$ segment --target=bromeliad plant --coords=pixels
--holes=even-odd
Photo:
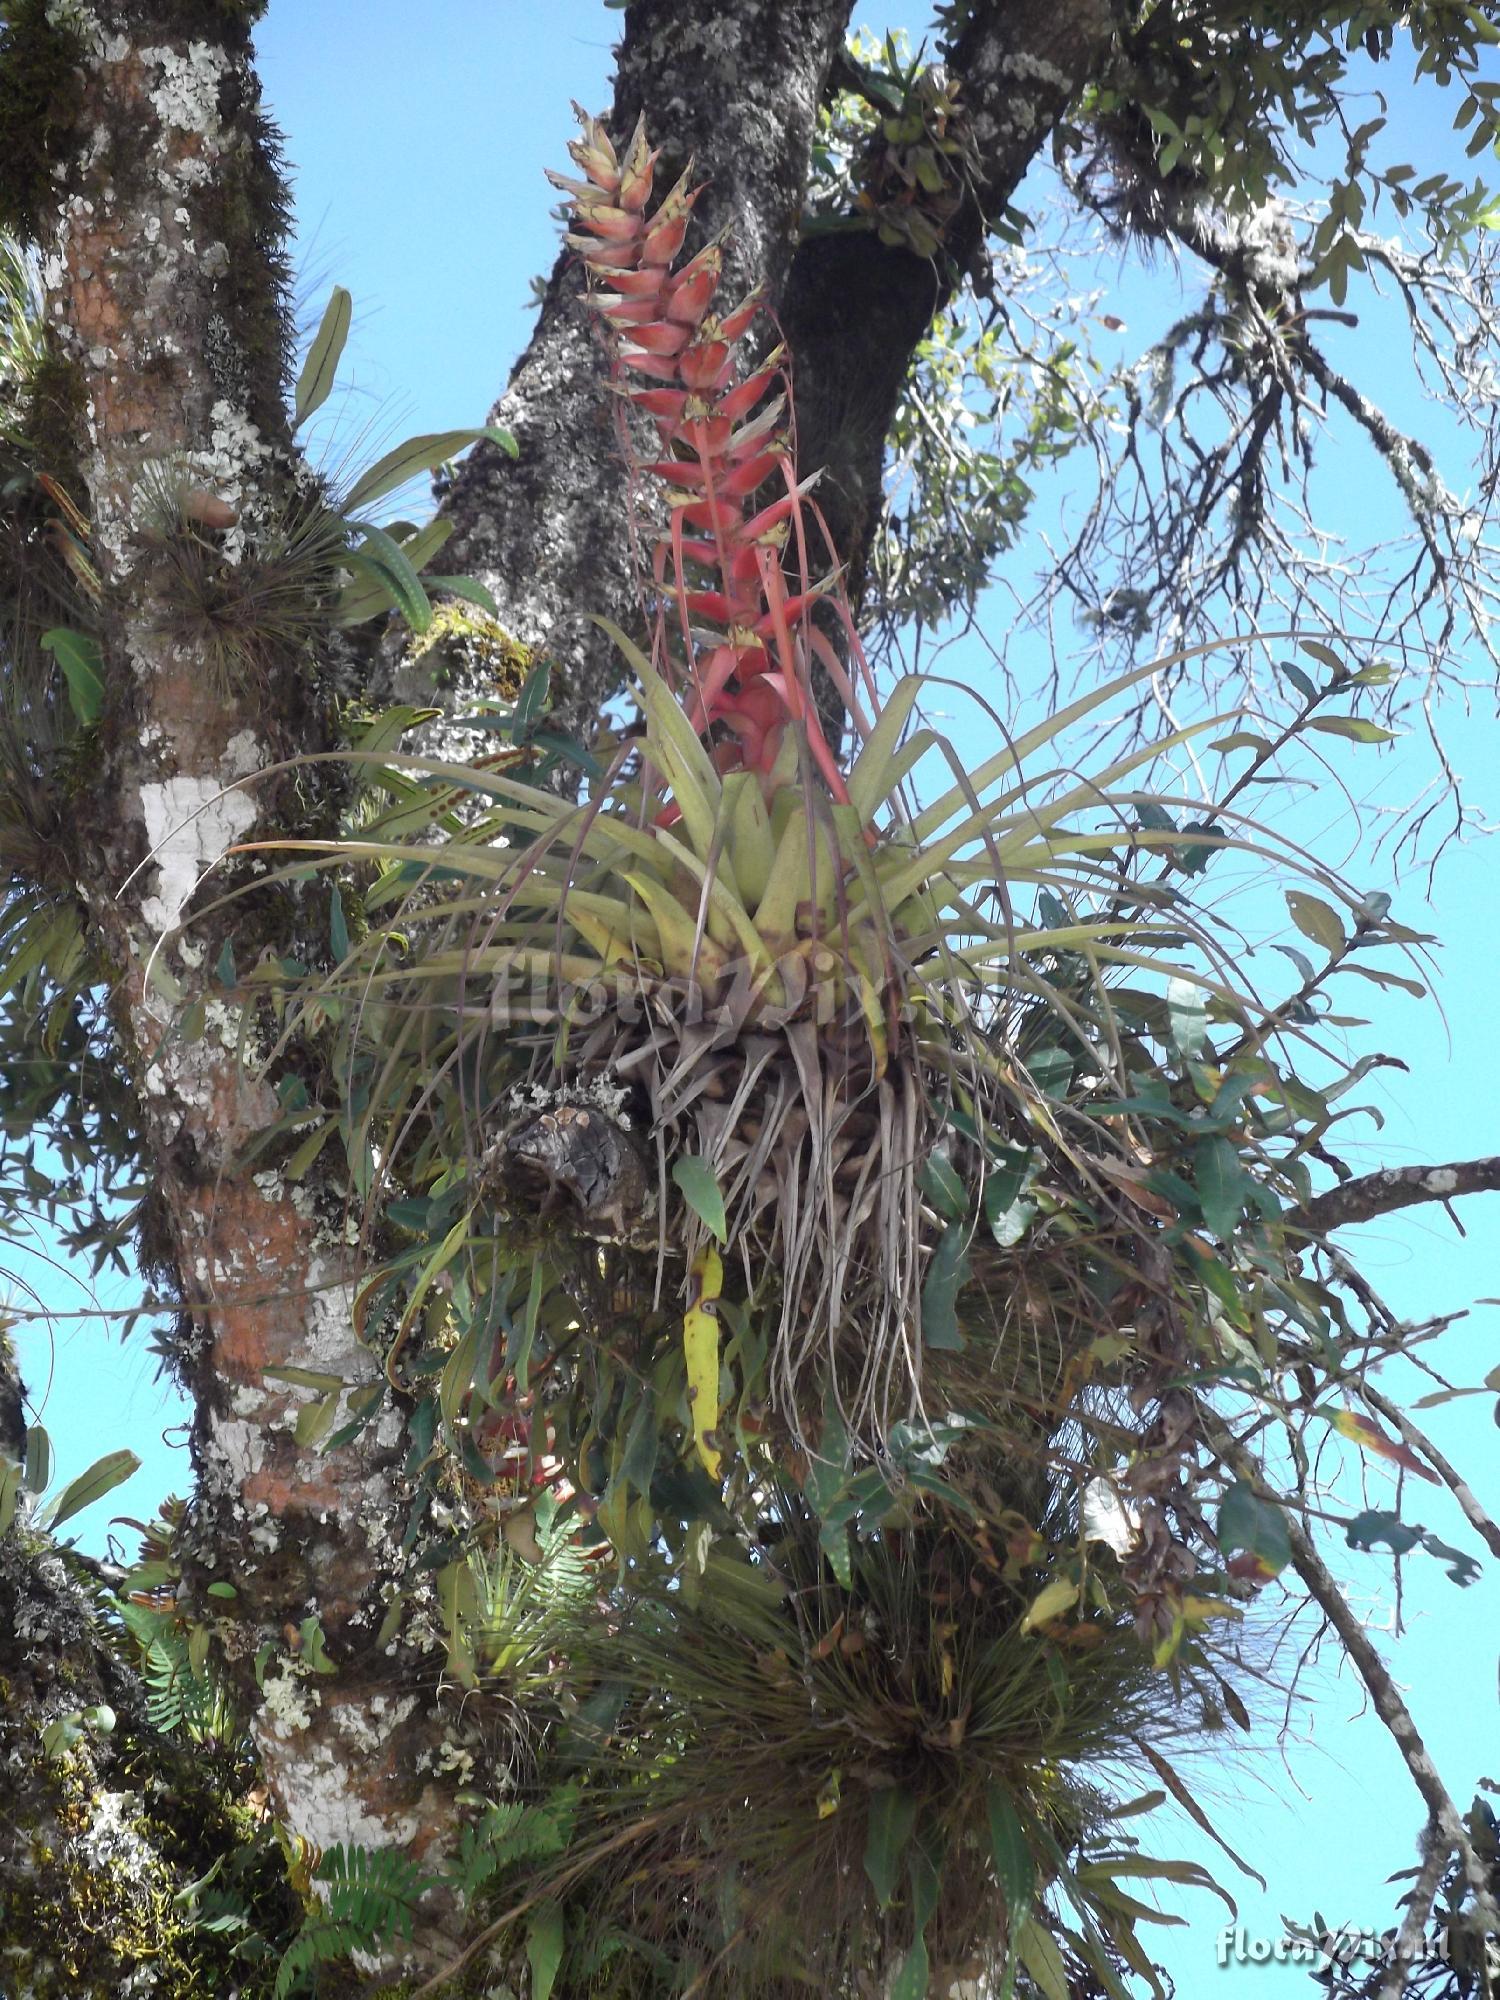
[[[1070,744],[1157,665],[1084,696],[969,770],[918,718],[914,677],[859,719],[857,751],[841,763],[810,699],[814,665],[871,694],[834,577],[807,583],[809,486],[792,459],[782,360],[743,361],[752,308],[716,318],[714,246],[677,268],[694,196],[685,180],[652,209],[650,148],[639,131],[621,157],[592,122],[580,142],[575,235],[611,335],[623,439],[657,500],[650,649],[621,634],[643,716],[579,802],[540,775],[545,670],[534,671],[501,723],[510,747],[466,766],[394,751],[411,710],[372,724],[349,839],[310,852],[330,872],[331,974],[269,992],[287,1037],[321,1038],[326,1063],[289,1083],[290,1180],[336,1137],[380,1249],[355,1313],[410,1412],[411,1537],[436,1499],[451,1527],[432,1561],[449,1673],[533,1719],[539,1792],[561,1772],[575,1839],[527,1921],[592,1981],[601,1905],[640,1957],[622,1992],[831,1990],[873,1932],[915,1972],[962,1946],[1055,1992],[1076,1976],[1119,2000],[1122,1964],[1146,1978],[1123,1880],[1171,1872],[1121,1850],[1092,1856],[1089,1772],[1139,1723],[1146,1761],[1182,1796],[1160,1747],[1168,1698],[1189,1689],[1206,1719],[1245,1714],[1219,1633],[1290,1556],[1286,1524],[1263,1469],[1225,1456],[1215,1407],[1236,1398],[1275,1421],[1343,1386],[1340,1305],[1304,1254],[1308,1169],[1339,1113],[1282,1062],[1278,1042],[1356,949],[1411,938],[1306,858],[1280,850],[1235,803],[1308,716],[1359,678],[1318,648],[1330,676],[1276,741],[1233,728],[1209,747],[1251,762],[1216,805],[1147,774],[1225,726],[1211,719],[1080,775]],[[1291,918],[1328,958],[1281,1007],[1258,1005],[1184,890],[1223,851],[1278,856],[1298,873]],[[589,1590],[557,1626],[558,1711],[543,1713],[554,1657],[546,1623],[507,1638],[493,1612],[506,1577],[547,1535],[589,1544]],[[298,1422],[334,1447],[377,1419],[386,1389],[329,1384]],[[809,1872],[833,1886],[813,1952],[795,1922]],[[721,1558],[752,1596],[781,1567],[790,1585],[726,1614]],[[970,1913],[996,1879],[1007,1899],[987,1928]],[[819,1762],[800,1751],[833,1735],[862,1749]],[[394,1643],[411,1604],[397,1594],[381,1637]]]
[[[376,871],[360,892],[364,937],[335,936],[342,967],[311,1004],[345,1023],[337,1059],[361,1114],[346,1138],[368,1194],[377,1150],[386,1182],[431,1201],[444,1269],[497,1205],[515,1212],[514,1171],[534,1172],[584,1235],[657,1250],[653,1310],[668,1284],[690,1303],[679,1374],[656,1385],[660,1406],[686,1408],[690,1452],[715,1481],[744,1411],[812,1438],[831,1399],[867,1441],[920,1408],[936,1355],[954,1350],[953,1306],[977,1209],[994,1220],[1039,1176],[1104,1214],[1115,1268],[1154,1258],[1161,1207],[1142,1197],[1139,1129],[1056,1087],[1057,1057],[1105,1102],[1132,1099],[1125,1032],[1109,998],[1112,981],[1181,975],[1252,1044],[1259,1017],[1181,893],[1180,823],[1196,802],[1139,789],[1148,765],[1223,725],[1210,719],[1079,779],[1055,763],[1058,742],[1158,666],[1083,696],[964,775],[957,754],[912,722],[922,685],[902,680],[843,770],[823,734],[809,690],[815,661],[856,698],[816,610],[840,603],[836,577],[789,591],[782,559],[803,549],[808,487],[791,458],[781,360],[741,365],[754,308],[715,316],[716,247],[675,268],[695,196],[685,178],[651,209],[653,154],[639,129],[622,157],[591,120],[573,154],[576,233],[614,340],[615,382],[628,418],[653,425],[665,456],[638,468],[664,484],[668,523],[652,558],[658,605],[651,658],[620,633],[645,719],[583,805],[502,769],[405,759],[405,778],[367,753],[396,802],[332,857]],[[1226,803],[1194,837],[1199,857],[1225,847],[1265,851],[1265,837]],[[928,755],[947,754],[959,778],[918,812],[903,804],[903,784]],[[564,1141],[597,1116],[616,1164],[581,1179]],[[556,1336],[600,1278],[556,1259]],[[531,1355],[549,1310],[532,1297],[509,1356]],[[495,1295],[497,1250],[487,1246],[471,1295]],[[742,1314],[742,1333],[722,1342],[723,1314]],[[1327,873],[1298,862],[1330,894],[1344,893]]]
[[[1108,1076],[1119,1069],[1107,1004],[1090,1001],[1110,967],[1171,973],[1196,938],[1203,986],[1229,1015],[1244,1010],[1208,936],[1170,886],[1140,879],[1139,862],[1171,846],[1161,826],[1144,825],[1137,775],[1212,721],[1078,781],[1044,765],[1057,740],[1154,668],[1088,695],[1002,749],[913,815],[902,786],[939,739],[912,725],[920,681],[899,683],[845,771],[834,758],[811,699],[812,665],[821,661],[858,717],[856,694],[815,612],[840,602],[836,577],[789,589],[783,559],[803,550],[808,487],[791,456],[782,362],[740,365],[753,307],[715,316],[716,247],[675,268],[695,196],[685,179],[650,209],[653,156],[640,130],[622,155],[586,120],[574,212],[599,311],[618,337],[615,380],[628,417],[652,424],[667,455],[639,468],[664,484],[669,521],[652,558],[658,605],[652,657],[621,634],[645,720],[583,806],[501,771],[407,761],[444,796],[491,802],[415,841],[411,782],[337,857],[382,871],[362,902],[372,927],[335,982],[358,1001],[358,1041],[387,1051],[364,1090],[383,1159],[421,1186],[443,1150],[430,1121],[444,1089],[457,1086],[471,1142],[470,1207],[507,1156],[534,1157],[537,1106],[605,1089],[645,1165],[628,1200],[613,1182],[582,1223],[596,1234],[652,1243],[691,1296],[722,1289],[764,1331],[744,1346],[740,1399],[774,1404],[794,1435],[810,1434],[828,1390],[868,1437],[921,1402],[925,1280],[946,1225],[932,1175],[988,1174],[1041,1143],[1080,1185],[1102,1185],[1099,1158],[1128,1173],[1129,1141],[1104,1124],[1064,1113],[1027,1065],[1022,1023],[1043,1016]],[[720,1354],[698,1343],[692,1431],[703,1467],[719,1471]],[[1227,810],[1202,845],[1256,845],[1255,832]],[[1063,957],[1085,977],[1074,993],[1053,974]],[[517,1027],[549,1028],[526,1052]]]

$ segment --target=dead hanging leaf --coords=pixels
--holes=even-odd
[[[1138,1207],[1161,1220],[1172,1222],[1177,1221],[1177,1211],[1167,1199],[1150,1187],[1138,1176],[1118,1163],[1098,1156],[1089,1156],[1088,1164],[1107,1179]]]
[[[840,1614],[833,1626],[813,1648],[811,1655],[813,1660],[820,1661],[828,1657],[838,1644],[843,1633],[844,1623],[844,1616]]]
[[[221,497],[204,488],[194,487],[187,491],[181,500],[181,510],[184,518],[193,524],[215,532],[224,531],[236,525],[239,518],[237,510]]]
[[[1046,1586],[1033,1601],[1021,1620],[1021,1633],[1029,1633],[1063,1615],[1077,1603],[1080,1595],[1080,1588],[1077,1582],[1066,1578],[1058,1578]]]
[[[1329,1419],[1334,1429],[1355,1442],[1360,1448],[1400,1466],[1405,1470],[1433,1484],[1441,1484],[1437,1475],[1405,1445],[1389,1437],[1365,1414],[1347,1410],[1332,1413]]]

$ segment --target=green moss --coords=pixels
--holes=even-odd
[[[76,469],[87,396],[79,369],[62,355],[49,337],[42,355],[27,384],[22,428],[34,466],[63,480],[65,484],[76,485]]]
[[[224,321],[243,365],[244,381],[224,384],[268,439],[284,438],[292,358],[291,273],[286,248],[292,221],[292,206],[284,169],[280,133],[263,111],[252,69],[239,73],[253,98],[223,106],[226,117],[240,124],[248,143],[226,155],[209,193],[211,224],[228,251],[228,266],[219,288]]]
[[[255,1815],[220,1798],[209,1774],[186,1759],[170,1758],[171,1768],[109,1772],[111,1788],[103,1788],[87,1750],[48,1763],[38,1748],[15,1796],[31,1867],[10,1869],[0,1913],[0,1963],[41,1995],[66,1994],[73,2000],[114,2000],[131,1975],[149,1966],[156,2000],[187,2000],[190,1995],[238,1990],[248,1999],[269,1993],[281,1947],[297,1916],[276,1845]],[[243,1931],[201,1929],[192,1909],[177,1900],[184,1885],[206,1875],[217,1861],[230,1901],[265,1941],[258,1965],[235,1952]],[[114,1833],[93,1842],[102,1811],[124,1795],[133,1801]]]
[[[0,227],[29,244],[36,242],[41,218],[53,194],[53,169],[77,149],[81,103],[81,43],[75,34],[47,19],[46,0],[14,0],[0,26],[0,157],[5,163],[0,179]]]
[[[496,619],[480,607],[456,597],[438,603],[427,631],[412,638],[407,655],[413,663],[427,658],[436,685],[442,686],[458,679],[509,700],[515,700],[537,660],[534,651],[510,635]]]

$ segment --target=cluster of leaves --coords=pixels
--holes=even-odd
[[[1090,350],[1081,302],[1071,294],[1044,300],[1021,247],[1028,219],[1015,211],[996,225],[1003,247],[981,300],[960,293],[937,317],[918,348],[889,432],[885,504],[872,555],[876,587],[872,609],[888,636],[906,626],[937,627],[954,612],[969,615],[998,558],[1015,545],[1033,498],[1032,478],[1066,458],[1104,419],[1116,389]],[[873,227],[884,241],[941,259],[942,229],[975,174],[961,104],[943,70],[897,31],[882,41],[857,31],[821,109],[803,218],[804,234]]]
[[[1414,169],[1381,170],[1371,159],[1371,141],[1384,125],[1383,117],[1351,128],[1344,111],[1352,76],[1367,68],[1373,82],[1383,61],[1392,57],[1398,32],[1415,51],[1416,75],[1457,91],[1456,128],[1472,126],[1471,157],[1493,146],[1498,133],[1494,87],[1483,78],[1484,55],[1500,36],[1484,7],[1433,5],[1413,9],[1360,5],[1317,8],[1244,9],[1226,22],[1221,9],[1204,6],[1166,24],[1158,14],[1145,14],[1125,39],[1121,73],[1088,95],[1082,114],[1108,130],[1114,121],[1144,119],[1153,135],[1156,174],[1164,181],[1177,174],[1201,191],[1205,202],[1229,214],[1253,211],[1305,180],[1295,149],[1344,141],[1343,173],[1333,179],[1327,214],[1316,241],[1318,263],[1308,283],[1341,288],[1350,270],[1364,268],[1354,234],[1379,189],[1422,213],[1437,246],[1449,250],[1494,211],[1495,193],[1477,178],[1470,188],[1442,173],[1412,185]]]

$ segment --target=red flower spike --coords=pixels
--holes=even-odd
[[[718,407],[720,413],[736,423],[753,410],[767,392],[783,377],[784,349],[778,346],[757,371],[740,384],[726,390],[719,400]]]
[[[677,356],[691,339],[691,330],[686,327],[657,320],[633,329],[630,337],[641,349],[652,354]]]
[[[613,279],[613,268],[632,268],[638,260],[638,244],[634,241],[613,245],[607,245],[590,237],[569,233],[563,238],[567,246],[582,252],[590,268]]]
[[[698,194],[687,170],[647,216],[656,158],[639,124],[621,162],[603,129],[582,113],[583,137],[569,149],[586,182],[560,182],[572,196],[574,231],[567,239],[599,284],[592,303],[614,339],[615,389],[654,423],[663,454],[634,468],[661,485],[669,519],[651,550],[651,571],[663,598],[655,648],[659,670],[678,689],[692,727],[709,738],[715,768],[754,770],[769,784],[788,727],[797,729],[835,800],[848,800],[842,774],[821,730],[811,696],[811,661],[834,655],[828,637],[809,622],[818,601],[833,602],[866,682],[869,676],[835,578],[808,578],[803,513],[812,479],[797,481],[792,471],[783,349],[778,345],[745,379],[736,382],[736,348],[763,309],[754,295],[722,317],[711,310],[722,275],[722,249],[711,243],[674,272]],[[787,490],[747,517],[749,498],[780,473]],[[792,591],[782,565],[789,547],[802,559],[801,588]],[[658,826],[675,822],[679,810],[669,800],[655,815]],[[673,659],[670,635],[680,626],[680,649]],[[850,692],[849,677],[839,661],[838,683]]]
[[[706,473],[704,465],[690,460],[671,459],[662,461],[643,463],[640,468],[642,472],[680,487],[700,488],[705,484]]]
[[[679,254],[685,239],[689,217],[685,214],[678,219],[652,225],[642,242],[642,258],[647,265],[662,267],[669,266]]]
[[[660,311],[659,301],[652,299],[633,299],[620,295],[603,294],[597,302],[598,308],[613,324],[631,326],[649,323],[656,320]]]
[[[703,318],[718,287],[723,257],[715,246],[708,249],[699,253],[668,287],[667,316],[674,321],[696,328]]]
[[[663,273],[655,269],[623,269],[609,272],[608,281],[617,293],[628,297],[661,300],[664,291]]]
[[[679,379],[675,356],[656,356],[632,349],[622,350],[619,358],[622,366],[632,368],[661,382],[673,382]]]
[[[750,328],[763,307],[763,301],[759,294],[752,294],[738,308],[722,319],[718,330],[722,338],[732,343],[740,339]]]
[[[608,241],[617,242],[636,239],[639,234],[639,217],[629,212],[601,202],[578,206],[578,220],[582,226]]]
[[[682,414],[688,399],[685,391],[674,389],[633,389],[620,391],[647,414],[676,430],[680,425]]]
[[[754,492],[772,475],[782,458],[782,451],[777,449],[748,460],[727,470],[718,485],[718,492],[729,497],[746,497]]]

